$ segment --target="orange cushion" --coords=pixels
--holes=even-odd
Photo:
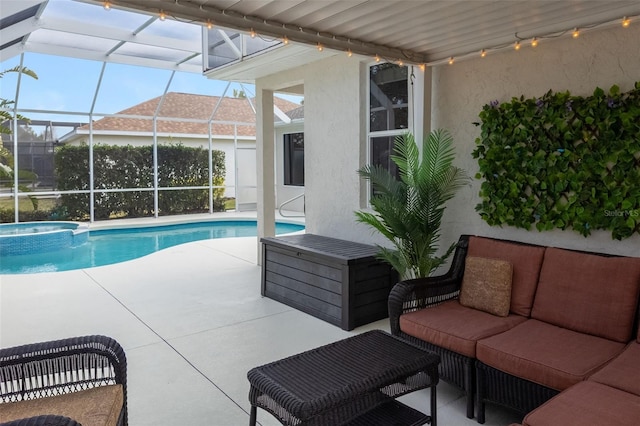
[[[400,317],[400,330],[407,334],[433,344],[461,354],[468,357],[475,358],[476,352],[476,342],[480,339],[505,331],[526,320],[523,316],[512,315],[505,317],[500,317],[460,305],[456,299],[436,306],[405,314]]]
[[[465,267],[459,299],[461,305],[484,311],[499,316],[504,317],[509,314],[511,296],[512,278],[512,266],[510,262],[504,260],[467,256],[465,260]]]
[[[604,384],[640,396],[640,344],[632,341],[621,354],[599,371],[588,378],[590,380]]]
[[[574,425],[578,426],[589,425],[624,426],[638,425],[640,417],[640,397],[597,383],[588,381],[579,383],[556,396],[528,414],[523,421],[523,426],[551,426],[560,425],[567,426]]]
[[[640,258],[622,257],[607,257],[553,248],[547,248],[545,255],[532,312],[532,318],[573,330],[625,343],[630,340],[640,291]]]
[[[1,404],[0,415],[0,422],[28,418],[44,414],[53,414],[72,418],[84,426],[108,426],[117,425],[118,419],[123,406],[123,394],[122,385],[116,385],[102,386],[82,391],[60,395],[16,402]]]
[[[514,243],[487,238],[470,236],[467,256],[491,258],[509,261],[513,266],[512,289],[510,308],[512,313],[528,317],[530,315],[544,253],[546,248]]]
[[[563,390],[580,381],[584,380],[620,353],[626,345],[598,337],[572,331],[535,320],[528,320],[505,332],[479,341],[476,347],[476,356],[478,360],[490,366],[505,372],[556,390]]]

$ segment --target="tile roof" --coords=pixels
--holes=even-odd
[[[256,117],[250,102],[254,103],[255,99],[225,97],[220,101],[221,97],[172,92],[168,92],[165,97],[157,117],[166,117],[204,120],[208,120],[219,101],[220,104],[213,118],[212,133],[216,135],[234,135],[234,125],[220,122],[248,123],[244,125],[238,125],[238,136],[255,136],[255,129]],[[124,134],[135,132],[152,132],[153,123],[151,119],[118,117],[105,117],[94,122],[93,127],[94,131],[116,131]],[[208,134],[208,123],[157,119],[157,129],[158,133]],[[156,97],[119,112],[118,114],[144,116],[153,117],[161,97]],[[278,97],[274,97],[274,104],[285,113],[298,109],[300,105]],[[86,125],[79,128],[83,130],[88,130],[90,126]]]

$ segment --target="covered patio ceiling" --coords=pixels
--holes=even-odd
[[[640,3],[636,0],[437,0],[108,0],[111,5],[145,12],[157,16],[162,13],[175,18],[257,34],[262,37],[290,41],[297,47],[288,55],[280,52],[276,59],[286,67],[311,62],[320,58],[315,50],[322,45],[325,54],[346,52],[383,60],[419,64],[435,64],[472,55],[513,47],[516,42],[528,46],[534,39],[542,44],[549,39],[572,35],[576,29],[580,32],[621,24],[626,17],[627,22],[640,21]],[[262,63],[253,59],[214,72],[210,76],[222,79],[253,79],[264,75],[263,67],[270,63],[269,72],[278,71],[273,65],[274,55],[263,55],[271,59]],[[106,0],[89,0],[103,5]],[[298,48],[302,45],[307,47],[302,53]]]
[[[549,39],[571,35],[575,29],[581,32],[621,24],[626,17],[632,25],[640,24],[640,2],[635,0],[295,0],[2,0],[0,7],[0,62],[26,51],[200,73],[204,71],[202,29],[207,26],[235,30],[272,40],[291,41],[286,49],[272,49],[270,54],[248,57],[206,73],[210,78],[250,82],[262,76],[314,61],[327,55],[347,53],[385,60],[419,64],[436,64],[447,61],[513,47],[516,41],[527,47],[535,39],[542,44]],[[320,45],[324,49],[320,56],[316,50]]]

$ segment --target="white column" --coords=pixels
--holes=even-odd
[[[432,82],[433,76],[431,67],[427,67],[423,72],[418,66],[413,66],[413,88],[411,91],[413,98],[412,100],[414,109],[413,114],[413,133],[418,144],[421,148],[422,142],[424,137],[429,135],[431,131],[432,93]]]
[[[275,175],[274,158],[275,147],[273,91],[256,87],[257,120],[256,137],[257,199],[258,264],[262,263],[262,248],[259,238],[275,236]]]

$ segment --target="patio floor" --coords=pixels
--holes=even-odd
[[[388,321],[384,320],[348,332],[277,302],[260,296],[260,267],[256,264],[257,238],[250,237],[200,241],[177,246],[139,259],[114,265],[64,272],[23,275],[0,275],[0,346],[4,347],[77,335],[102,334],[116,338],[124,348],[128,358],[129,422],[132,426],[154,425],[201,425],[232,426],[249,424],[249,413],[247,371],[253,367],[374,328],[389,330]],[[445,383],[438,385],[439,425],[476,425],[476,421],[465,418],[465,402],[460,392]],[[517,414],[490,405],[487,410],[487,425],[507,425],[520,419]],[[419,409],[428,409],[428,389],[403,397],[403,401]],[[265,426],[279,424],[266,412],[258,410],[258,422]]]

